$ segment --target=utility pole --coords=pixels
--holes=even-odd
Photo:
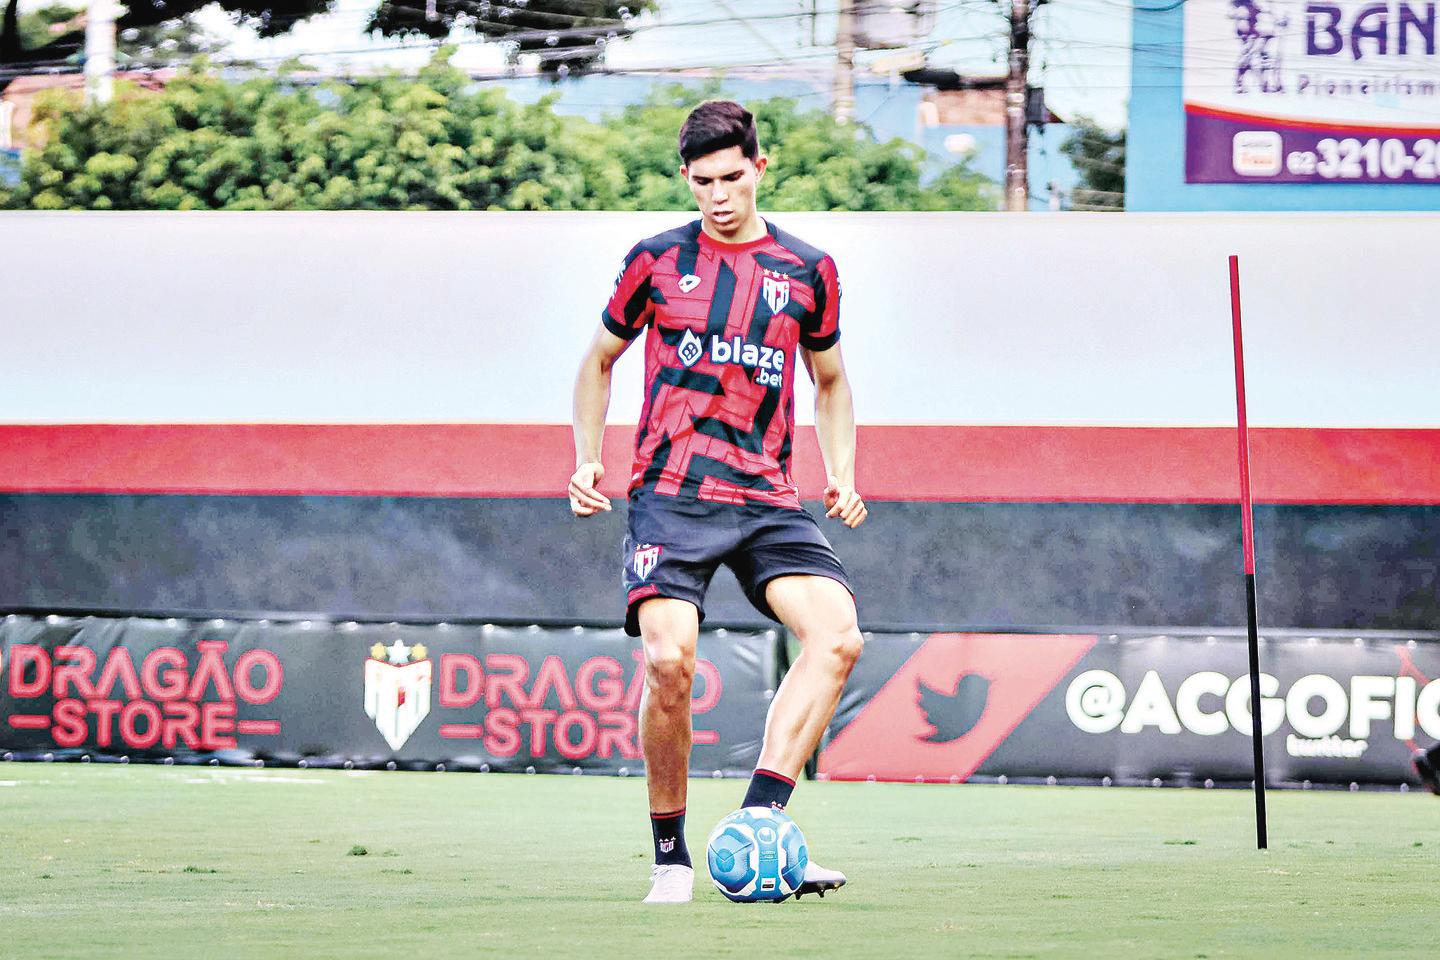
[[[1025,212],[1028,208],[1028,137],[1027,114],[1030,25],[1031,6],[1028,0],[1010,0],[1009,27],[1009,71],[1006,86],[1006,176],[1005,188],[1006,208],[1007,212]]]
[[[116,0],[90,0],[87,15],[85,33],[84,68],[86,99],[87,104],[108,103],[113,97],[113,76],[115,68],[116,38],[116,20],[121,8]]]
[[[853,119],[854,101],[853,69],[856,45],[855,40],[854,0],[839,0],[836,43],[837,55],[833,94],[833,111],[836,123],[847,124]]]

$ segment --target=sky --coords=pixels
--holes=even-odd
[[[811,0],[661,0],[659,13],[641,15],[634,20],[635,35],[608,50],[607,64],[617,70],[741,65],[784,60],[787,70],[812,76],[818,92],[828,91],[833,53],[836,0],[818,0],[819,17],[810,17]],[[1041,7],[1034,20],[1032,83],[1046,87],[1049,107],[1066,120],[1083,113],[1114,129],[1125,125],[1129,82],[1131,4],[1125,0],[1053,0]],[[210,34],[227,42],[222,57],[277,61],[302,53],[319,67],[360,71],[417,67],[427,59],[434,44],[405,44],[361,32],[376,0],[339,0],[331,13],[301,23],[286,36],[263,41],[234,23],[215,5],[201,12],[198,20]],[[931,66],[952,67],[964,73],[988,74],[1004,72],[1005,22],[996,0],[936,0],[935,28],[924,41]],[[462,42],[455,65],[479,71],[498,71],[504,67],[502,52],[494,44]],[[867,68],[894,55],[894,51],[865,51],[856,58],[862,73],[879,81],[889,73]],[[49,0],[21,0],[25,9],[43,5]]]

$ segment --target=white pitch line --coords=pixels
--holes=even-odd
[[[318,778],[305,778],[255,773],[238,776],[231,774],[217,772],[207,776],[186,777],[181,781],[188,784],[215,784],[226,785],[238,783],[268,783],[322,785],[328,781]]]

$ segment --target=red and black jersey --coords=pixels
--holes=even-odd
[[[744,244],[727,244],[704,234],[698,221],[641,241],[628,253],[602,321],[609,331],[627,340],[634,339],[649,325],[645,354],[646,397],[639,422],[630,490],[732,504],[759,502],[800,509],[798,494],[789,467],[794,427],[793,396],[796,344],[813,351],[827,350],[838,340],[839,282],[833,258],[767,223],[767,236]]]

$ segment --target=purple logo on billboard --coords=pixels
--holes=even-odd
[[[1281,0],[1231,0],[1229,15],[1234,24],[1235,33],[1240,45],[1236,60],[1234,87],[1236,93],[1243,94],[1255,88],[1264,93],[1278,93],[1284,90],[1281,72],[1280,33],[1288,24],[1288,19],[1281,10]]]

